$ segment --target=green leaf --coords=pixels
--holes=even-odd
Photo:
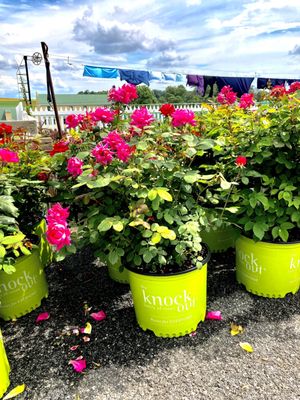
[[[111,250],[108,256],[108,261],[113,265],[119,264],[117,263],[120,262],[120,258],[118,254],[114,249],[112,252]]]
[[[143,259],[147,264],[150,263],[153,257],[153,255],[149,250],[145,250],[147,251],[143,254]]]
[[[171,195],[166,189],[162,188],[156,188],[158,196],[164,200],[168,201],[172,201],[173,199]]]
[[[23,384],[18,386],[17,386],[8,393],[3,399],[4,400],[8,400],[13,398],[24,392],[25,388],[26,388],[25,384]]]
[[[156,232],[154,233],[153,234],[151,238],[150,244],[154,245],[160,242],[161,238],[162,237],[160,233]]]
[[[29,249],[24,246],[20,246],[20,248],[21,252],[25,255],[30,255],[31,253]]]
[[[281,239],[285,242],[287,242],[288,241],[289,233],[287,230],[279,228],[279,235]]]
[[[142,259],[139,255],[135,255],[133,261],[136,266],[140,266],[142,263]]]
[[[77,153],[76,157],[82,160],[89,156],[90,154],[90,152],[86,151],[82,151],[78,153]]]
[[[111,219],[109,218],[105,218],[98,226],[98,228],[97,228],[99,232],[104,232],[109,230],[113,225],[113,223]]]
[[[3,264],[2,267],[5,273],[6,272],[7,274],[11,274],[15,272],[16,270],[16,269],[13,265],[7,264]]]
[[[124,226],[122,222],[120,221],[117,222],[113,224],[113,229],[118,232],[121,232],[124,228]]]
[[[172,216],[167,212],[166,213],[165,211],[164,216],[165,221],[169,223],[169,224],[173,224],[174,220]]]
[[[185,174],[183,178],[185,182],[190,183],[194,183],[198,181],[200,177],[200,176],[196,171],[192,171]]]
[[[26,236],[22,233],[18,233],[18,234],[10,236],[7,236],[2,239],[1,244],[4,245],[11,245],[16,244],[22,242],[22,241],[25,237]]]
[[[151,189],[148,193],[148,197],[150,201],[152,201],[157,197],[157,193],[158,194],[156,189]]]
[[[260,240],[262,240],[264,236],[266,229],[267,231],[265,224],[259,223],[255,223],[253,226],[253,231],[256,237]]]
[[[248,185],[249,181],[249,178],[245,176],[244,175],[241,179],[242,183],[246,185]]]
[[[12,196],[0,196],[0,210],[4,213],[9,214],[14,217],[17,217],[19,213],[18,208],[13,204],[14,200]]]
[[[4,246],[0,245],[0,258],[2,258],[3,259],[6,253],[6,250]]]

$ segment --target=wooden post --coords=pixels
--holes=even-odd
[[[58,135],[61,140],[62,137],[62,133],[60,121],[58,112],[57,107],[54,90],[51,74],[50,69],[50,63],[48,57],[49,57],[48,52],[48,47],[46,43],[41,41],[41,45],[43,53],[45,64],[46,69],[47,91],[47,98],[48,102],[52,103],[53,108],[54,110],[58,131]]]

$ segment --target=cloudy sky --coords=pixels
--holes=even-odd
[[[224,76],[250,76],[255,74],[265,77],[300,78],[300,0],[292,0],[288,2],[280,0],[134,0],[101,0],[95,1],[83,0],[0,0],[0,96],[12,97],[18,95],[16,76],[17,65],[25,54],[30,56],[35,52],[41,52],[40,42],[44,41],[48,44],[53,79],[56,93],[77,93],[80,89],[99,90],[108,89],[113,84],[119,85],[120,81],[93,79],[82,76],[84,64],[90,65],[139,69]],[[36,91],[46,93],[44,65],[35,66],[29,61],[29,70],[33,98]]]

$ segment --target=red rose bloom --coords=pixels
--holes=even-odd
[[[171,116],[175,110],[175,108],[173,104],[170,104],[166,103],[168,104],[163,104],[159,109],[159,110],[163,115],[167,117],[167,116]]]
[[[60,141],[56,143],[55,143],[52,150],[51,149],[50,155],[51,157],[58,153],[62,153],[67,151],[69,149],[69,145],[68,142]]]
[[[235,162],[238,167],[243,167],[245,166],[247,162],[247,158],[243,156],[237,156]]]

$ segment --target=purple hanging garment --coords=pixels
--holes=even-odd
[[[187,80],[187,85],[198,88],[197,89],[197,91],[202,97],[204,93],[204,77],[201,75],[191,75],[189,74],[186,76]]]

